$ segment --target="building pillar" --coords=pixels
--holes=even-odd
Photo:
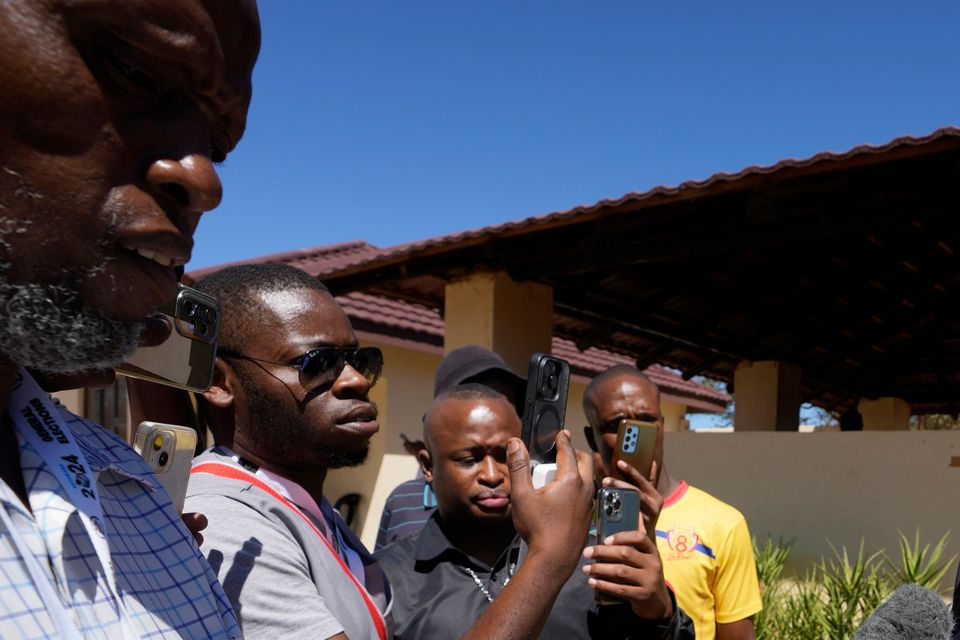
[[[531,354],[538,351],[548,353],[551,349],[553,329],[553,288],[538,283],[513,281],[505,272],[487,272],[474,274],[446,285],[444,310],[445,330],[444,347],[446,352],[470,344],[480,345],[497,353],[520,375],[526,375]]]
[[[661,402],[660,407],[663,418],[664,431],[670,432],[675,431],[689,431],[689,424],[685,418],[686,412],[686,405],[663,399],[661,395]]]
[[[909,430],[910,406],[906,401],[900,398],[892,397],[883,397],[875,399],[860,399],[858,409],[863,419],[864,430]]]
[[[801,401],[801,390],[802,372],[799,367],[779,361],[766,361],[748,362],[744,361],[738,365],[734,373],[735,431],[756,431],[760,430],[797,431],[799,427],[799,412]]]

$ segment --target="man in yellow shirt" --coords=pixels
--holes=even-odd
[[[695,621],[697,639],[751,640],[755,638],[752,617],[762,608],[750,537],[745,519],[737,509],[700,490],[670,476],[663,464],[662,446],[654,455],[657,491],[665,498],[656,528],[657,542],[664,566],[665,580],[674,589],[679,606]],[[620,421],[625,418],[655,422],[662,433],[663,427],[659,390],[654,383],[635,367],[618,365],[599,374],[586,389],[583,400],[585,413],[591,425],[585,429],[589,444],[594,451],[595,467],[599,478],[608,475]]]

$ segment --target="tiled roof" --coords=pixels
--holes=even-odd
[[[336,298],[357,328],[373,333],[400,335],[412,340],[442,346],[444,332],[444,320],[437,310],[421,305],[360,292],[352,292]],[[310,273],[322,273],[349,256],[378,249],[364,242],[350,242],[254,259],[231,264],[287,262],[304,269],[302,260],[312,262]],[[721,411],[730,400],[728,395],[704,385],[685,380],[666,368],[654,364],[645,371],[664,392],[673,395],[698,399],[707,404],[699,407]],[[616,364],[634,364],[633,358],[594,348],[581,353],[570,340],[553,337],[552,353],[569,361],[574,372],[590,377]],[[194,271],[189,274],[195,281],[229,264]]]
[[[291,264],[313,275],[320,275],[337,270],[345,266],[355,264],[381,254],[383,250],[364,241],[349,241],[344,242],[262,256],[223,264],[192,271],[187,275],[196,280],[224,267],[244,264],[267,263],[282,263]]]
[[[793,170],[827,170],[838,163],[855,164],[859,161],[868,163],[888,153],[909,154],[912,148],[930,145],[943,139],[960,139],[960,127],[944,127],[922,137],[903,136],[881,145],[860,145],[843,152],[822,152],[804,159],[785,159],[774,164],[765,166],[752,165],[734,173],[719,172],[704,180],[689,180],[675,186],[659,186],[644,192],[631,192],[617,199],[605,199],[590,205],[580,206],[567,210],[474,229],[381,249],[363,242],[356,242],[265,256],[254,261],[288,262],[319,276],[359,268],[371,263],[391,263],[401,261],[407,256],[443,251],[447,248],[474,244],[494,236],[510,236],[565,223],[572,218],[587,219],[624,206],[649,201],[654,202],[673,201],[701,197],[710,193],[747,186],[747,178],[760,178]],[[337,250],[336,260],[326,261],[319,265],[313,253],[331,251],[338,247],[347,248]],[[318,273],[316,266],[322,267]]]
[[[362,327],[371,332],[399,329],[409,338],[433,344],[443,344],[444,322],[438,311],[424,306],[357,292],[336,297],[338,301],[355,323],[359,320]],[[659,365],[653,365],[644,371],[666,394],[699,399],[708,406],[701,406],[719,411],[731,400],[727,394],[696,382],[683,380],[681,376]],[[633,358],[594,348],[580,352],[572,341],[554,336],[552,343],[552,353],[569,361],[574,372],[591,377],[616,364],[634,364]]]

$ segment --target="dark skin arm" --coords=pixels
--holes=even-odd
[[[508,442],[507,452],[510,474],[514,525],[528,545],[528,555],[508,584],[461,640],[519,640],[539,637],[557,596],[577,565],[592,513],[593,497],[593,467],[589,454],[575,451],[571,444],[569,431],[562,431],[557,436],[557,475],[555,481],[539,489],[533,489],[528,452],[522,442],[514,437]],[[349,640],[343,633],[333,636],[331,640]]]
[[[731,623],[723,624],[718,623],[716,629],[717,631],[716,636],[717,640],[755,640],[754,625],[751,617]]]
[[[528,452],[519,439],[511,439],[508,445],[508,461],[511,479],[514,526],[528,544],[529,553],[517,572],[500,594],[464,637],[470,640],[515,640],[538,637],[553,607],[556,597],[576,567],[592,512],[593,498],[592,461],[586,453],[575,451],[571,445],[569,432],[563,430],[557,437],[557,475],[555,481],[539,489],[533,489]]]

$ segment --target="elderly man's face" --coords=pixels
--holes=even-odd
[[[200,215],[218,205],[222,191],[213,163],[230,151],[242,136],[251,93],[251,74],[259,47],[259,25],[254,0],[4,0],[0,5],[0,247],[0,351],[17,364],[57,371],[113,364],[124,357],[135,342],[138,322],[174,295],[179,268],[188,261]]]

